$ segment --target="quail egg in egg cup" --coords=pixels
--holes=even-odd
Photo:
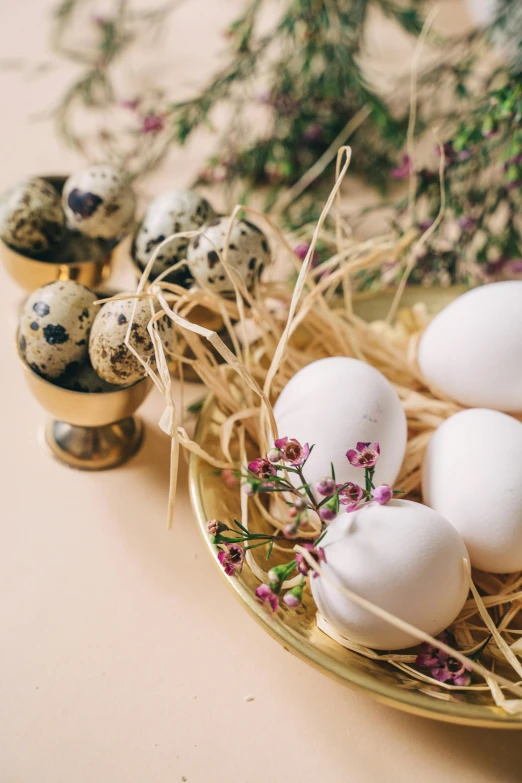
[[[23,289],[28,292],[57,280],[74,280],[90,288],[98,286],[108,279],[117,251],[125,236],[120,236],[111,240],[97,240],[83,235],[76,231],[67,230],[56,245],[40,253],[32,253],[28,250],[19,250],[0,237],[0,255],[3,264],[10,277]],[[53,175],[40,177],[56,190],[59,199],[67,177]]]
[[[119,466],[136,454],[142,444],[144,431],[142,421],[134,415],[148,395],[152,387],[152,382],[147,376],[128,386],[113,387],[100,381],[101,391],[78,391],[77,388],[89,388],[89,365],[85,369],[79,384],[69,384],[45,379],[29,366],[23,355],[17,334],[17,349],[27,383],[33,396],[50,416],[45,428],[45,441],[53,456],[69,467],[91,471],[105,470]]]

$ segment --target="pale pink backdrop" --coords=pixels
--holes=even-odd
[[[186,490],[186,468],[182,472],[173,532],[165,532],[169,444],[157,427],[162,401],[153,395],[143,408],[148,433],[143,451],[124,469],[92,475],[71,471],[50,460],[39,441],[44,416],[25,388],[14,350],[15,309],[21,295],[2,270],[0,274],[2,398],[0,597],[0,783],[198,783],[343,782],[510,783],[521,780],[521,735],[447,726],[397,713],[336,684],[287,653],[263,632],[235,601],[210,562],[195,525]],[[57,69],[38,79],[3,69],[0,74],[2,104],[0,188],[26,174],[67,171],[78,161],[55,137],[50,124],[32,117],[54,103],[69,74]],[[242,4],[237,0],[189,0],[177,16],[166,55],[173,73],[197,74],[215,62],[208,53],[221,47],[217,32]],[[48,0],[0,0],[0,59],[44,59]],[[145,184],[149,191],[184,183],[201,162],[194,149],[174,154],[163,172]],[[406,58],[405,49],[380,36],[376,29],[374,45],[377,55]],[[461,24],[464,16],[457,2],[442,3],[446,24]]]

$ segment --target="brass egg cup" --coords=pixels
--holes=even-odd
[[[39,259],[26,255],[0,240],[0,255],[3,264],[11,278],[25,291],[30,292],[49,283],[59,280],[73,280],[90,288],[96,288],[109,277],[116,249],[122,239],[116,241],[106,249],[100,248],[100,254],[92,258],[69,262]],[[50,183],[60,194],[67,178],[63,176],[45,176],[41,178]]]
[[[152,387],[152,383],[149,378],[143,378],[129,387],[98,393],[79,392],[63,388],[37,374],[27,363],[21,352],[17,340],[18,352],[31,393],[51,417],[45,426],[45,441],[54,457],[70,467],[82,470],[95,471],[110,469],[121,465],[138,452],[143,440],[143,424],[134,414],[146,398]]]

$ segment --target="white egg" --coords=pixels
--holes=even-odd
[[[397,394],[389,382],[378,370],[359,360],[346,357],[330,357],[311,363],[297,373],[287,384],[273,407],[280,438],[285,436],[315,445],[305,467],[305,477],[309,483],[314,483],[325,476],[331,475],[330,463],[333,463],[337,481],[342,482],[352,481],[359,484],[363,482],[364,470],[350,465],[345,452],[356,447],[357,442],[379,442],[381,451],[375,474],[375,482],[394,485],[404,457],[407,437],[406,417]]]
[[[507,573],[522,570],[522,424],[512,417],[497,411],[482,409],[470,409],[451,416],[436,431],[430,441],[424,461],[422,488],[424,502],[439,512],[453,524],[466,543],[473,567],[483,570],[498,573]]]
[[[322,542],[326,559],[321,567],[326,577],[432,636],[440,633],[456,619],[468,595],[468,584],[463,558],[467,558],[466,547],[455,529],[435,511],[420,504],[405,500],[393,500],[384,506],[372,503],[353,513],[343,512],[331,523]],[[418,639],[356,605],[324,577],[310,578],[313,597],[321,614],[340,634],[357,643],[375,649],[401,649],[417,644]]]
[[[427,381],[445,394],[466,406],[492,408],[508,412],[522,411],[522,281],[505,281],[482,286],[466,293],[454,301],[436,316],[427,328],[419,344],[418,361],[421,370]]]
[[[69,227],[91,237],[111,240],[116,239],[128,232],[133,222],[136,200],[127,175],[109,164],[99,164],[89,166],[71,175],[65,183],[62,198],[63,206]]]

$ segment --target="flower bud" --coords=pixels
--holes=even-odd
[[[333,495],[336,489],[336,484],[334,480],[330,477],[325,477],[316,483],[316,491],[321,495],[327,497]]]
[[[387,485],[380,485],[372,490],[372,496],[375,501],[380,504],[383,505],[389,502],[393,497],[393,492],[391,488]]]
[[[269,450],[269,451],[267,455],[267,458],[270,463],[275,463],[279,462],[281,457],[281,450],[274,447]]]
[[[326,505],[323,505],[319,510],[319,515],[322,521],[326,522],[330,522],[336,517],[336,513],[333,509]]]
[[[291,608],[296,608],[301,604],[304,585],[304,579],[302,579],[301,582],[286,593],[283,598],[284,603]]]

